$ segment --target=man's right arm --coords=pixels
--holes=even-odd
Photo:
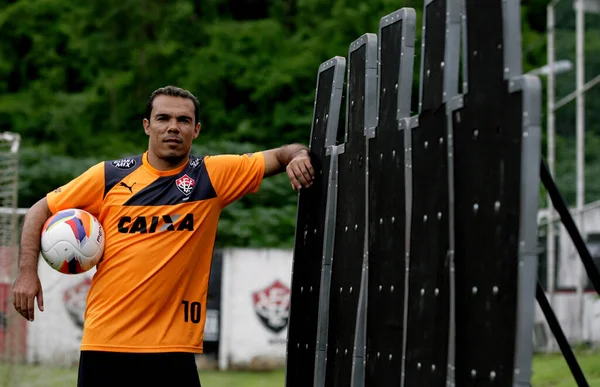
[[[22,231],[20,247],[20,253],[17,278],[14,285],[13,292],[13,301],[15,309],[29,321],[33,321],[34,317],[34,301],[37,297],[38,308],[43,312],[43,294],[41,284],[37,272],[40,247],[40,240],[41,230],[45,221],[51,216],[51,212],[48,206],[47,199],[44,197],[31,207],[27,212],[25,216]]]
[[[41,231],[44,223],[52,214],[48,206],[46,197],[41,199],[28,210],[24,219],[23,228],[21,237],[19,265],[19,272],[25,272],[32,271],[37,273],[37,266],[40,249]]]
[[[13,301],[15,309],[29,321],[33,321],[34,315],[34,306],[36,297],[40,311],[43,311],[43,295],[40,281],[37,272],[40,248],[41,232],[44,223],[52,214],[67,208],[78,208],[90,212],[93,216],[98,216],[104,195],[104,179],[105,173],[104,162],[100,162],[91,167],[85,172],[66,184],[49,193],[30,208],[25,217],[21,237],[21,249],[19,261],[19,272],[13,288]]]

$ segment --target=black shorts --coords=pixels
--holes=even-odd
[[[194,354],[190,353],[131,353],[88,351],[81,351],[78,373],[78,387],[130,387],[134,386],[155,387],[177,386],[182,387],[201,387]]]

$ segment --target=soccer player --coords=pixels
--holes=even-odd
[[[148,101],[143,127],[149,138],[148,150],[140,155],[98,163],[73,180],[49,193],[30,208],[25,217],[22,233],[18,275],[13,288],[14,307],[26,320],[33,321],[35,299],[40,311],[44,310],[42,287],[37,272],[41,230],[45,220],[58,211],[70,208],[78,208],[88,211],[99,219],[106,234],[105,252],[97,266],[87,298],[78,375],[78,386],[201,386],[193,354],[202,352],[203,334],[209,273],[219,217],[223,208],[247,194],[257,192],[263,178],[287,171],[292,187],[296,190],[312,185],[314,173],[307,147],[296,144],[246,155],[190,156],[191,145],[200,132],[198,99],[189,92],[173,85],[153,91]]]

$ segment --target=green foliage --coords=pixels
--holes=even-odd
[[[417,32],[421,31],[423,1],[407,0],[400,4],[394,0],[298,0],[238,2],[227,0],[188,1],[134,0],[0,0],[0,79],[0,130],[20,133],[23,139],[19,206],[30,206],[47,192],[64,183],[99,161],[144,152],[148,143],[141,124],[147,97],[154,89],[173,83],[192,91],[201,101],[202,132],[194,147],[194,154],[241,153],[269,148],[292,142],[307,143],[311,124],[317,69],[320,63],[336,55],[347,56],[349,43],[367,32],[377,33],[379,18],[401,7],[414,7],[417,11]],[[260,193],[248,196],[225,210],[220,226],[218,242],[222,245],[251,246],[290,246],[294,237],[296,196],[283,175],[266,180]],[[545,0],[524,2],[522,9],[524,71],[545,65]],[[573,148],[574,108],[566,106],[557,120],[560,160],[557,170],[559,184],[569,200],[573,200],[574,188]],[[600,134],[600,114],[591,108],[587,118],[589,175],[588,200],[594,200],[600,192],[595,150]],[[560,27],[568,30],[557,39],[558,48],[575,55],[571,21]],[[600,52],[600,35],[591,26],[586,45],[586,57],[592,58]],[[413,112],[417,106],[421,51],[416,49],[413,89]],[[565,94],[574,83],[572,73],[558,79],[558,89]],[[588,106],[600,105],[600,90],[586,96]],[[587,74],[600,73],[598,61],[590,61]],[[421,47],[419,32],[415,47]]]
[[[19,174],[19,194],[21,203],[26,202],[33,204],[48,192],[67,182],[74,177],[80,174],[96,163],[100,161],[98,158],[72,158],[53,151],[48,145],[41,145],[37,147],[26,147],[21,150],[20,154],[21,162]]]

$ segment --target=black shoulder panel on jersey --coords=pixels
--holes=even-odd
[[[202,157],[190,157],[190,162],[179,174],[161,177],[132,196],[128,201],[123,204],[126,206],[157,206],[172,205],[211,199],[217,197],[216,192],[211,182]]]
[[[142,155],[138,155],[115,160],[105,161],[105,183],[104,196],[117,184],[124,178],[142,165]]]

